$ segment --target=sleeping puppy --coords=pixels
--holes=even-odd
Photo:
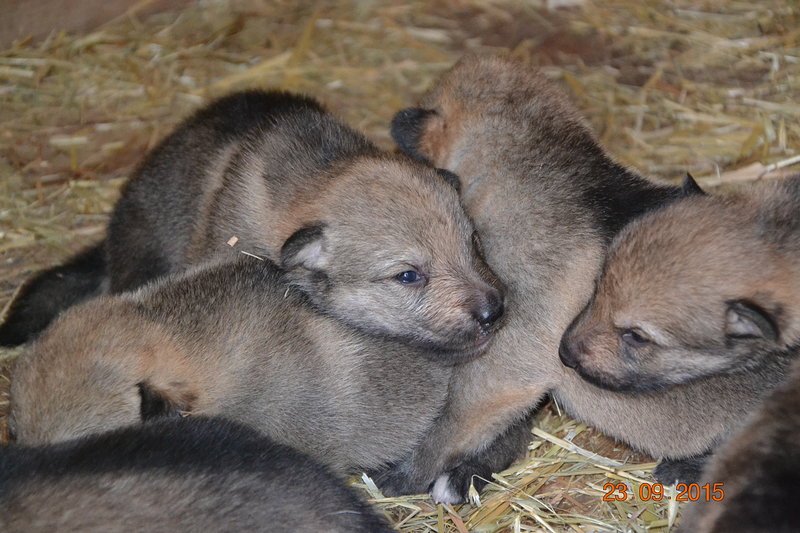
[[[266,261],[245,257],[236,262],[202,266],[125,294],[99,297],[68,310],[19,357],[11,384],[9,427],[20,444],[35,445],[53,443],[167,416],[221,415],[252,426],[276,442],[288,445],[343,473],[379,468],[408,454],[435,420],[444,403],[452,367],[440,361],[436,351],[412,347],[388,338],[370,336],[317,311],[302,292],[295,289],[287,275]]]
[[[536,71],[520,61],[502,56],[468,56],[461,60],[421,101],[419,107],[398,112],[391,131],[401,150],[457,174],[460,180],[462,200],[481,237],[486,260],[507,287],[505,324],[484,356],[454,369],[447,406],[438,423],[413,454],[380,477],[387,494],[422,492],[431,489],[436,500],[454,502],[463,500],[473,473],[487,478],[492,470],[512,462],[528,434],[527,416],[549,391],[572,415],[654,457],[681,460],[662,471],[664,477],[693,474],[698,468],[692,457],[708,452],[764,394],[764,384],[734,377],[721,379],[711,385],[690,385],[651,395],[621,395],[592,385],[560,363],[558,349],[562,334],[591,297],[608,243],[627,222],[648,211],[684,197],[697,194],[699,189],[689,177],[682,188],[656,185],[611,160],[567,98]],[[781,372],[775,369],[765,382],[773,382]]]
[[[759,384],[768,392],[779,380],[775,370],[783,370],[796,355],[800,336],[800,278],[796,258],[800,250],[800,174],[785,179],[753,184],[720,196],[695,196],[642,217],[624,230],[613,243],[592,301],[566,333],[562,344],[562,358],[584,378],[606,389],[626,392],[657,391],[687,383],[714,383],[712,376],[733,376]],[[796,530],[797,517],[790,493],[800,478],[800,457],[795,443],[800,431],[797,409],[800,398],[800,375],[796,369],[787,383],[773,392],[742,429],[733,435],[704,472],[704,483],[724,491],[724,497],[705,502],[707,491],[687,510],[682,532],[775,532]],[[747,411],[736,413],[746,421]]]
[[[325,531],[343,533],[371,533],[392,531],[388,524],[339,479],[309,457],[271,441],[248,427],[221,419],[191,417],[153,422],[138,428],[128,428],[58,444],[31,448],[13,446],[0,448],[0,529],[7,533],[66,532],[112,532],[145,531],[172,533],[195,531],[246,531],[269,532]]]
[[[381,152],[363,136],[328,113],[313,99],[281,92],[250,91],[233,94],[211,103],[184,122],[151,152],[125,187],[112,215],[105,243],[31,280],[13,304],[6,322],[0,329],[0,344],[13,344],[31,338],[61,311],[74,303],[106,292],[117,293],[136,288],[151,280],[211,259],[234,257],[240,250],[270,259],[291,273],[292,283],[301,288],[317,308],[368,333],[389,336],[428,350],[437,350],[444,359],[463,360],[479,354],[487,345],[503,313],[503,288],[478,255],[472,225],[467,218],[454,188],[431,168],[410,159]]]
[[[767,367],[786,367],[785,359],[794,356],[800,335],[800,271],[797,267],[800,243],[800,174],[783,180],[754,184],[723,196],[699,195],[673,204],[645,216],[629,225],[613,242],[592,300],[562,338],[561,359],[588,381],[607,389],[628,392],[656,391],[714,376],[742,374],[756,377]]]

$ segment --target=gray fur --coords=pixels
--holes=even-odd
[[[250,425],[276,441],[298,449],[342,473],[380,467],[405,456],[429,428],[444,403],[451,368],[435,360],[438,354],[379,337],[369,336],[317,312],[272,264],[244,257],[237,262],[202,266],[131,293],[97,298],[67,311],[20,357],[11,386],[10,427],[21,444],[39,444],[55,442],[133,424],[157,415],[221,415]]]
[[[363,136],[332,116],[313,100],[283,93],[255,91],[230,95],[201,110],[157,147],[125,188],[112,217],[107,238],[112,292],[134,288],[140,273],[153,264],[163,264],[170,273],[214,257],[232,257],[241,250],[267,258],[290,269],[293,280],[321,310],[365,331],[396,337],[410,343],[441,350],[444,357],[460,359],[480,352],[481,343],[493,328],[481,326],[478,317],[485,309],[503,308],[499,286],[471,248],[472,225],[463,212],[456,191],[432,169],[406,158],[382,153]],[[308,228],[319,229],[318,239],[295,251],[303,260],[280,253]],[[412,287],[399,284],[394,276],[413,268],[425,277],[425,282]],[[249,110],[250,118],[228,128],[229,114],[240,113],[243,106]],[[239,240],[233,248],[226,243],[234,235]]]
[[[59,444],[32,448],[10,446],[0,450],[0,529],[6,533],[83,532],[109,533],[137,531],[172,533],[210,531],[246,531],[280,533],[314,532],[347,533],[389,533],[390,526],[339,479],[309,457],[275,443],[244,426],[222,420],[193,417],[186,419],[167,420]]]
[[[403,156],[381,152],[364,137],[328,113],[313,99],[281,92],[239,92],[213,102],[182,123],[151,152],[125,187],[112,215],[106,241],[107,274],[111,294],[133,289],[151,280],[209,260],[235,257],[241,251],[265,257],[290,270],[293,284],[302,289],[319,309],[368,333],[391,336],[440,353],[444,359],[462,360],[481,353],[499,324],[503,308],[503,289],[478,255],[472,243],[473,226],[462,210],[456,190],[433,169]],[[40,315],[45,325],[59,310],[80,298],[65,286],[65,303],[57,309],[27,309],[26,302],[37,304],[36,294],[23,293],[14,309]],[[0,342],[15,343],[36,333],[19,330],[11,315],[12,331],[0,333]],[[411,269],[422,278],[419,283],[401,284],[396,276]],[[310,228],[317,230],[316,239],[297,246],[298,239],[306,239]],[[99,268],[94,277],[107,276]]]

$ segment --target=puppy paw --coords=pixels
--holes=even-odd
[[[381,470],[371,473],[371,477],[384,495],[390,497],[414,494],[422,494],[426,493],[433,483],[433,479],[419,479],[419,476],[413,476],[408,466],[403,463],[391,465]]]
[[[656,467],[653,472],[654,476],[658,482],[669,485],[676,483],[695,483],[699,481],[704,467],[710,455],[708,454],[675,460],[662,460]]]
[[[459,484],[454,484],[449,472],[438,477],[434,483],[430,494],[435,503],[454,504],[459,504],[466,501],[466,496],[469,486],[468,481],[465,489]]]

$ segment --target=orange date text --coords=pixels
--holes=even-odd
[[[638,494],[633,493],[631,488],[625,483],[620,482],[614,483],[609,482],[603,485],[603,490],[606,491],[602,497],[603,501],[624,501],[633,498],[638,495],[640,501],[657,501],[673,499],[677,501],[721,501],[724,497],[723,483],[708,483],[702,484],[694,483],[688,484],[679,482],[675,487],[675,496],[667,495],[663,485],[659,483],[642,483],[638,488]]]

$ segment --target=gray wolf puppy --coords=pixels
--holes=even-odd
[[[440,351],[442,357],[458,360],[474,356],[485,348],[503,312],[502,288],[477,254],[471,222],[466,218],[455,190],[431,168],[405,157],[381,152],[364,137],[328,113],[313,99],[281,92],[248,91],[234,94],[211,103],[181,124],[150,153],[125,187],[112,215],[105,243],[33,279],[15,302],[0,335],[0,344],[14,344],[34,336],[61,310],[78,301],[108,291],[114,293],[134,289],[151,280],[212,258],[230,257],[242,250],[268,258],[291,272],[292,280],[321,310],[369,333],[392,336],[422,347]],[[238,240],[233,248],[227,244],[233,236]]]
[[[305,453],[341,473],[378,468],[407,455],[437,417],[444,403],[451,367],[438,360],[439,354],[386,338],[367,335],[315,310],[303,293],[295,289],[285,274],[271,264],[244,257],[238,262],[201,266],[131,292],[113,296],[104,295],[70,309],[55,321],[20,357],[12,380],[9,427],[20,444],[33,445],[57,442],[165,416],[194,415],[220,415],[250,425],[272,439]]]

